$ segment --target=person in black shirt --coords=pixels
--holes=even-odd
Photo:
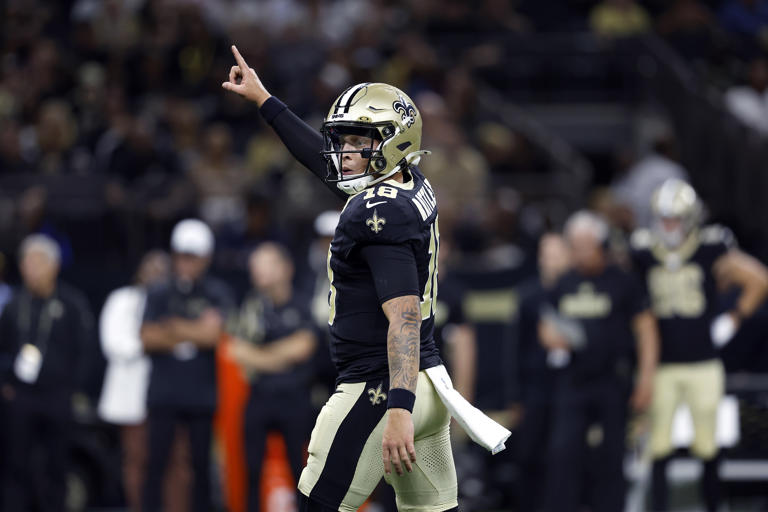
[[[337,389],[319,415],[310,440],[308,462],[298,483],[302,496],[300,511],[359,509],[383,476],[395,489],[399,508],[439,512],[457,509],[457,484],[449,436],[450,415],[424,370],[442,365],[434,340],[434,306],[439,238],[436,198],[430,185],[416,165],[421,157],[421,115],[405,92],[382,83],[364,83],[351,86],[335,100],[323,124],[322,135],[305,123],[266,90],[256,74],[232,46],[237,63],[223,87],[258,103],[261,113],[293,155],[314,174],[324,179],[331,191],[346,201],[329,253],[331,354],[338,372]]]
[[[248,511],[259,511],[262,467],[266,446],[267,433],[271,430],[278,430],[284,439],[290,464],[295,480],[299,479],[304,463],[303,450],[308,439],[311,417],[310,388],[311,370],[310,359],[317,345],[310,313],[306,303],[293,290],[293,265],[290,255],[282,246],[268,242],[261,245],[252,253],[249,263],[251,278],[254,288],[246,298],[241,308],[234,342],[230,346],[230,354],[251,381],[251,388],[245,415],[246,456],[248,473]]]
[[[224,284],[205,275],[213,249],[213,235],[209,227],[197,219],[186,219],[176,225],[171,235],[171,248],[173,252],[173,276],[170,282],[152,288],[148,291],[140,337],[152,363],[147,396],[148,424],[148,457],[142,502],[144,512],[158,511],[162,505],[161,489],[177,425],[184,424],[188,430],[193,471],[192,500],[195,510],[206,511],[211,509],[210,476],[210,461],[212,418],[217,402],[217,382],[214,350],[223,332],[225,319],[234,304]]]
[[[30,235],[21,244],[20,269],[24,286],[7,305],[0,316],[0,399],[5,402],[5,415],[0,421],[7,423],[2,455],[6,465],[2,511],[64,510],[71,429],[75,408],[82,398],[92,356],[96,349],[93,317],[85,298],[79,291],[57,281],[61,255],[56,241],[44,235]]]
[[[557,384],[549,454],[545,510],[556,512],[575,511],[579,509],[586,469],[583,463],[587,447],[585,442],[588,427],[596,422],[603,432],[596,451],[596,463],[591,467],[594,486],[592,510],[596,512],[616,512],[624,509],[625,489],[623,468],[628,400],[637,411],[647,408],[652,396],[652,380],[658,352],[658,334],[656,324],[641,286],[632,275],[609,263],[605,248],[609,231],[608,225],[593,213],[582,211],[574,214],[566,223],[565,234],[570,249],[573,269],[562,276],[548,295],[549,307],[543,311],[539,329],[540,340],[547,350],[560,354],[561,364],[568,363]],[[633,362],[636,357],[639,368],[630,400],[630,391],[633,385]],[[638,347],[634,351],[633,339]]]
[[[708,512],[717,510],[721,498],[718,449],[715,438],[718,406],[724,392],[724,369],[718,356],[716,344],[721,346],[733,336],[742,320],[752,315],[768,294],[768,270],[757,260],[737,249],[732,233],[721,225],[700,226],[701,205],[693,188],[681,180],[671,179],[664,182],[653,195],[651,202],[655,218],[654,230],[640,229],[631,238],[632,258],[635,269],[648,289],[654,314],[658,319],[661,338],[660,366],[655,379],[655,392],[652,406],[651,453],[654,460],[652,474],[652,507],[654,511],[665,511],[668,506],[666,468],[673,451],[671,431],[674,415],[680,403],[684,400],[690,409],[694,427],[694,437],[690,449],[693,454],[704,461],[701,492]],[[734,309],[717,317],[718,291],[731,286],[741,287],[741,294]]]
[[[523,284],[520,290],[520,304],[518,312],[518,336],[519,390],[521,399],[522,415],[517,431],[518,463],[520,467],[518,483],[518,500],[520,511],[539,511],[542,503],[546,461],[541,455],[546,452],[550,429],[555,379],[557,370],[548,360],[548,353],[540,343],[538,329],[541,311],[547,300],[547,294],[554,286],[562,274],[568,270],[570,263],[569,251],[563,236],[553,233],[544,234],[539,243],[538,263],[539,275],[537,279]]]

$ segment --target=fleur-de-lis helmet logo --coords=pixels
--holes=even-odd
[[[401,119],[406,125],[409,128],[414,124],[417,113],[415,107],[406,100],[402,95],[398,95],[398,100],[393,103],[393,109],[401,115]]]

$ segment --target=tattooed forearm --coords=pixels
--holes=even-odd
[[[415,392],[419,368],[421,317],[418,296],[403,296],[385,302],[382,306],[383,310],[389,321],[388,338],[387,342],[390,383],[390,388],[403,388]]]

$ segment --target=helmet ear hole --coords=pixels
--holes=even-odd
[[[374,168],[378,171],[383,171],[386,167],[386,159],[382,158],[383,157],[380,157],[373,159],[373,164]]]

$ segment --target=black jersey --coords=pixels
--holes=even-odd
[[[267,345],[303,330],[314,332],[314,324],[305,300],[295,294],[286,303],[277,305],[267,297],[252,289],[245,299],[241,307],[235,332],[242,339],[256,345]],[[308,361],[291,365],[282,372],[261,374],[253,373],[248,375],[253,386],[263,391],[273,392],[306,388],[311,376],[311,365]]]
[[[380,304],[398,296],[413,294],[421,297],[421,355],[420,368],[425,369],[441,363],[434,340],[434,315],[437,280],[436,272],[439,243],[436,201],[430,185],[416,167],[410,169],[410,180],[403,184],[389,180],[351,197],[342,212],[329,252],[328,268],[331,287],[329,298],[330,312],[329,319],[332,357],[339,373],[338,382],[361,382],[388,375],[387,343],[388,322]],[[412,252],[416,265],[418,288],[412,289],[375,279],[369,263],[363,256],[362,251],[386,250],[393,245]],[[403,276],[390,275],[387,279],[398,280]]]
[[[442,364],[433,337],[435,301],[437,290],[437,254],[439,247],[436,199],[430,185],[416,166],[404,171],[405,183],[387,180],[349,198],[333,184],[325,182],[332,193],[347,199],[329,251],[328,270],[331,287],[329,295],[330,314],[329,318],[331,356],[339,374],[337,382],[360,382],[388,376],[387,340],[388,321],[381,307],[382,303],[398,296],[412,294],[420,297],[422,322],[420,370]],[[276,98],[270,97],[260,108],[261,113],[296,159],[321,180],[327,173],[326,163],[321,154],[323,139],[319,132],[305,123]]]
[[[148,389],[147,403],[150,408],[158,407],[176,410],[205,411],[213,411],[217,403],[217,384],[215,358],[215,350],[211,348],[203,349],[198,348],[190,342],[184,342],[176,345],[172,351],[157,351],[149,353],[152,365]],[[233,301],[227,287],[220,281],[207,276],[195,282],[190,288],[173,281],[153,286],[148,292],[144,313],[143,323],[160,322],[172,317],[178,317],[191,320],[198,318],[206,308],[216,308],[225,320],[233,309]]]
[[[558,313],[564,317],[578,321],[584,331],[586,342],[584,349],[575,350],[569,372],[576,380],[581,382],[598,378],[618,377],[627,380],[631,377],[631,368],[634,358],[634,337],[632,331],[632,321],[636,315],[648,309],[648,300],[641,285],[635,276],[613,265],[609,265],[601,274],[587,277],[574,270],[565,274],[548,294],[550,303]]]
[[[711,339],[710,326],[717,311],[717,291],[712,269],[714,262],[736,244],[729,229],[715,225],[695,231],[676,251],[667,250],[649,230],[639,230],[633,234],[631,242],[633,264],[647,287],[654,313],[658,319],[661,341],[660,361],[664,363],[695,362],[716,358],[717,354]]]

